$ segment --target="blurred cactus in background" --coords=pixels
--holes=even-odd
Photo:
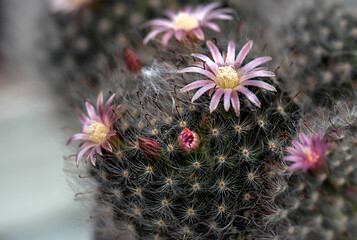
[[[326,98],[328,92],[334,95],[339,94],[338,88],[346,90],[356,87],[357,76],[355,71],[357,64],[356,52],[357,46],[357,24],[356,9],[352,8],[348,9],[348,5],[342,3],[344,1],[337,1],[333,3],[327,3],[327,1],[315,1],[314,4],[298,9],[289,23],[285,24],[283,33],[281,35],[284,40],[280,47],[290,50],[292,54],[291,59],[294,64],[295,76],[286,84],[295,89],[295,93],[299,90],[303,90],[309,97],[313,98],[314,104],[322,104],[329,99]]]
[[[110,30],[105,34],[97,27],[104,18],[94,17],[97,10],[122,3],[115,1],[93,2],[81,9],[57,16],[63,21],[77,18],[76,24],[87,23],[88,32],[97,37],[95,41],[87,39],[90,47],[78,64],[85,67],[81,73],[78,66],[73,65],[73,71],[81,74],[92,74],[95,80],[94,92],[100,92],[94,105],[88,98],[85,103],[88,116],[80,113],[79,118],[83,125],[68,142],[79,141],[78,151],[74,156],[80,172],[79,181],[88,183],[87,190],[75,195],[91,201],[91,218],[95,223],[96,239],[343,239],[356,239],[357,179],[355,172],[357,156],[356,147],[357,112],[356,92],[353,88],[345,90],[354,80],[356,42],[352,15],[326,7],[298,12],[300,18],[285,29],[280,42],[270,43],[271,35],[261,19],[247,16],[246,21],[238,23],[238,17],[246,5],[208,3],[166,12],[170,19],[159,19],[162,5],[143,4],[138,23],[126,22],[138,9],[129,4],[119,18],[110,17]],[[298,61],[291,75],[283,63],[276,65],[274,58],[280,52],[273,52],[276,46],[285,46],[281,54],[294,50],[295,59],[305,58],[305,62]],[[321,89],[339,88],[339,94],[330,93],[330,102],[325,102],[315,96]],[[103,54],[112,60],[89,71],[84,69],[98,64],[93,58]],[[330,70],[340,81],[326,82],[321,74]],[[108,39],[119,39],[123,40],[110,45],[120,50],[107,50]],[[337,71],[335,66],[351,65],[349,73]],[[250,25],[263,27],[266,34],[257,34]],[[77,25],[74,35],[66,40],[70,44],[80,31]],[[136,34],[123,33],[121,29],[113,30],[124,26]],[[308,98],[313,106],[300,103],[301,98]],[[130,28],[140,22],[142,33]],[[320,34],[324,27],[330,31],[323,39]],[[245,37],[239,29],[239,24],[245,24]],[[318,57],[314,48],[325,48]],[[308,85],[311,76],[316,78],[313,84]],[[254,47],[251,39],[258,38]],[[343,48],[336,49],[339,41]],[[89,158],[92,164],[84,164]],[[311,75],[306,73],[306,69],[311,70]]]

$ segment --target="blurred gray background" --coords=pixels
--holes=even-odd
[[[0,240],[86,240],[91,239],[90,224],[87,220],[88,215],[81,203],[74,201],[74,192],[69,186],[66,175],[63,170],[64,161],[63,156],[71,152],[64,147],[68,135],[63,132],[62,128],[66,123],[62,120],[58,120],[56,113],[58,107],[49,90],[46,83],[49,79],[45,79],[40,72],[38,64],[42,57],[43,50],[39,44],[41,29],[45,27],[46,22],[40,22],[46,12],[45,0],[0,0],[0,41],[1,45],[0,60],[0,148],[1,152],[0,163]]]

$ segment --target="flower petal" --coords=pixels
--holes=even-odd
[[[184,31],[183,29],[178,29],[180,30],[175,31],[175,37],[179,42],[183,39],[182,38]]]
[[[101,120],[101,122],[105,122],[104,119],[103,104],[103,94],[104,93],[100,92],[97,99],[97,108],[99,116]]]
[[[225,111],[228,111],[230,107],[230,101],[231,97],[232,89],[224,89],[224,107]]]
[[[157,29],[150,31],[143,41],[144,44],[146,45],[150,40],[154,38],[159,34],[167,30],[168,29]]]
[[[205,22],[202,26],[212,29],[213,31],[220,32],[220,29],[218,25],[212,22]]]
[[[217,90],[216,91],[211,100],[210,105],[210,113],[212,113],[217,107],[221,97],[223,95],[224,91],[224,89],[221,89],[221,88]]]
[[[265,82],[257,80],[246,80],[241,83],[241,86],[255,86],[266,89],[266,90],[273,91],[278,91],[273,86]]]
[[[102,143],[101,146],[107,150],[111,152],[112,150],[112,148],[108,141],[106,141]]]
[[[262,64],[272,60],[272,58],[267,56],[265,57],[259,57],[255,59],[248,63],[243,67],[240,69],[244,72],[248,72],[252,70],[258,66]]]
[[[72,141],[79,140],[88,140],[89,138],[87,134],[83,133],[77,133],[79,134],[75,134],[70,138],[69,139],[66,144],[69,145]]]
[[[165,48],[166,47],[169,40],[172,36],[174,33],[173,31],[169,31],[165,33],[162,38],[162,46]]]
[[[207,43],[206,43],[211,53],[214,60],[217,64],[218,66],[222,66],[224,63],[222,56],[218,49],[216,45],[214,45],[211,41],[207,41]]]
[[[185,68],[178,71],[178,73],[186,73],[188,72],[199,73],[209,78],[214,81],[216,78],[216,76],[212,73],[209,71],[196,67],[187,67],[189,68]]]
[[[196,28],[192,30],[192,31],[198,39],[203,40],[205,39],[204,34],[201,28]]]
[[[89,116],[91,120],[97,121],[98,122],[100,121],[92,104],[88,102],[85,102],[85,105]]]
[[[83,144],[79,149],[77,156],[77,158],[76,163],[78,167],[80,161],[81,161],[82,158],[86,151],[87,152],[90,148],[94,148],[95,146],[95,144],[93,143],[88,143],[90,142]],[[87,162],[87,159],[85,159],[85,162]]]
[[[199,80],[194,82],[193,82],[189,84],[180,90],[181,93],[189,91],[194,89],[199,88],[205,85],[210,84],[213,82],[210,80]]]
[[[270,71],[266,71],[262,70],[263,71],[254,71],[247,74],[244,74],[242,78],[243,81],[257,77],[275,77],[275,74],[274,73]]]
[[[235,64],[234,65],[235,69],[237,69],[239,68],[250,51],[253,45],[253,41],[251,39],[249,42],[245,44],[238,54],[235,60]]]
[[[231,102],[234,109],[237,117],[239,117],[240,113],[240,103],[238,95],[236,91],[232,91],[231,96]]]
[[[207,91],[215,87],[217,85],[214,83],[210,83],[212,84],[209,84],[205,86],[204,86],[197,91],[194,95],[191,101],[192,102],[193,102],[197,99],[203,94]]]
[[[228,44],[227,51],[226,64],[228,65],[232,65],[234,64],[235,50],[235,45],[233,41],[230,41]]]
[[[161,18],[157,19],[151,20],[143,24],[142,27],[162,27],[167,29],[168,28],[172,28],[173,26],[173,22],[167,19],[163,18]]]
[[[249,100],[257,106],[260,107],[260,105],[261,105],[259,100],[254,93],[249,90],[246,88],[242,86],[240,86],[236,88],[237,90],[238,91],[245,95]]]
[[[190,55],[197,58],[198,58],[205,62],[212,72],[216,73],[218,68],[217,64],[211,60],[208,56],[201,54],[197,53],[193,53],[193,54]]]

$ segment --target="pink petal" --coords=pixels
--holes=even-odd
[[[234,109],[237,117],[239,117],[240,113],[240,103],[239,98],[237,92],[233,91],[232,90],[231,97],[231,102]]]
[[[89,116],[91,120],[97,121],[98,122],[100,121],[97,115],[96,114],[94,107],[88,102],[86,102],[85,105]]]
[[[259,57],[255,59],[248,63],[243,67],[240,69],[244,72],[248,72],[252,70],[258,66],[264,63],[272,60],[272,58],[270,57]]]
[[[214,83],[210,83],[212,84],[209,84],[205,86],[204,86],[197,91],[194,95],[191,101],[192,102],[193,102],[197,99],[203,94],[207,91],[215,87],[217,85]]]
[[[172,36],[174,33],[173,31],[169,31],[167,32],[163,35],[162,42],[162,46],[165,48],[166,47],[169,40]]]
[[[83,114],[79,114],[79,116],[78,116],[80,121],[85,125],[90,125],[91,121]]]
[[[224,89],[224,108],[227,112],[229,110],[230,106],[230,101],[231,97],[232,89]]]
[[[69,139],[66,144],[69,145],[72,141],[79,140],[88,140],[89,138],[87,134],[81,133],[77,133],[79,134],[75,134],[70,138]]]
[[[175,38],[180,42],[182,39],[182,37],[184,30],[182,29],[175,31]]]
[[[198,53],[195,53],[191,54],[192,56],[200,59],[204,61],[210,69],[212,72],[216,73],[218,68],[217,64],[211,60],[208,56],[201,54]]]
[[[196,28],[191,31],[196,35],[196,36],[198,39],[203,40],[205,39],[204,34],[201,28]]]
[[[301,157],[293,155],[291,155],[287,156],[283,157],[283,158],[285,161],[289,161],[298,162],[302,160]]]
[[[273,72],[269,71],[254,71],[247,74],[244,74],[242,78],[243,78],[243,82],[245,80],[251,79],[257,77],[275,77],[275,74]]]
[[[191,64],[192,66],[199,67],[203,69],[206,69],[207,65],[206,67],[205,63],[201,62],[195,62]]]
[[[199,73],[213,80],[213,82],[216,78],[216,76],[212,73],[206,70],[196,67],[187,67],[189,68],[185,68],[178,71],[178,73],[186,73],[188,72]]]
[[[295,149],[291,147],[286,147],[286,150],[292,154],[295,155],[299,155],[300,153]]]
[[[181,93],[189,91],[194,89],[199,88],[207,84],[211,84],[213,82],[209,80],[199,80],[194,82],[193,82],[189,84],[180,90]]]
[[[143,41],[144,45],[145,44],[149,43],[147,42],[154,38],[159,34],[167,30],[168,29],[157,29],[153,30],[150,32],[149,33],[145,38]]]
[[[106,141],[102,143],[101,146],[109,151],[112,151],[112,148],[108,141]]]
[[[104,120],[103,103],[103,94],[104,93],[100,92],[97,99],[97,108],[99,116],[102,122],[106,122]]]
[[[234,42],[230,41],[228,44],[227,51],[226,64],[228,65],[232,65],[234,64],[235,50],[235,46]]]
[[[176,15],[176,13],[175,12],[170,10],[167,10],[164,12],[166,16],[167,16],[171,19],[173,19]]]
[[[305,166],[304,167],[304,163],[295,163],[289,167],[290,169],[290,170],[294,171],[300,169],[304,169],[305,172],[307,170]]]
[[[91,143],[86,143],[82,145],[79,149],[79,151],[77,155],[77,166],[78,166],[80,161],[85,153],[87,151],[91,148],[95,147],[95,144]],[[85,162],[87,162],[87,159],[85,159]]]
[[[207,22],[202,25],[202,26],[212,29],[213,31],[220,32],[220,29],[218,25],[212,22]]]
[[[211,53],[214,60],[217,64],[218,66],[222,66],[224,63],[222,56],[218,49],[211,41],[207,41],[207,43],[206,43]]]
[[[260,107],[260,102],[258,98],[257,99],[256,95],[246,88],[242,86],[240,86],[236,88],[237,90],[238,91],[245,95],[249,100],[257,106]]]
[[[245,81],[244,81],[239,85],[244,86],[255,86],[266,89],[266,90],[273,91],[278,91],[273,86],[265,82],[256,80],[247,80]]]
[[[218,12],[213,12],[206,16],[205,20],[208,21],[214,19],[227,20],[231,20],[234,18],[231,16],[223,13],[216,11]]]
[[[199,12],[196,13],[201,17],[204,17],[205,16],[211,11],[216,8],[220,6],[220,3],[216,2],[214,2],[209,4],[208,4],[202,8],[203,9]]]
[[[101,155],[102,155],[101,145],[99,144],[98,144],[95,149],[96,149],[96,152]]]
[[[91,159],[91,164],[92,162],[93,166],[96,166],[95,161],[95,156],[94,158],[95,152],[95,148],[94,148],[90,151],[90,155],[89,155]]]
[[[180,11],[186,13],[190,13],[192,8],[193,7],[187,6],[185,7]]]
[[[167,19],[162,18],[160,19],[155,19],[147,22],[142,25],[144,27],[154,27],[152,26],[156,27],[171,28],[173,27],[173,25],[172,21],[171,21]]]
[[[113,108],[112,109],[111,104],[115,96],[115,94],[113,94],[107,101],[105,105],[105,111],[104,116],[105,122],[103,122],[107,125],[110,125],[110,119],[109,119],[112,114],[111,112]]]
[[[245,58],[247,56],[251,49],[253,45],[253,41],[251,39],[249,42],[245,44],[238,54],[236,58],[234,66],[236,70],[237,69],[241,66],[241,65]]]
[[[211,100],[210,105],[210,113],[212,113],[217,107],[221,97],[223,95],[224,91],[224,90],[220,88],[221,89],[216,90],[216,91]]]

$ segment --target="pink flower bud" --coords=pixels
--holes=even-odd
[[[141,152],[145,157],[150,158],[158,156],[160,152],[160,147],[159,143],[155,140],[151,138],[142,137],[138,137],[139,144],[139,148]]]
[[[191,131],[187,128],[185,128],[178,136],[177,143],[181,150],[188,153],[194,152],[199,147],[200,141],[199,135],[196,133],[197,132]]]
[[[137,72],[142,68],[143,64],[142,60],[132,51],[126,48],[124,48],[123,51],[124,60],[127,68],[130,72]]]

